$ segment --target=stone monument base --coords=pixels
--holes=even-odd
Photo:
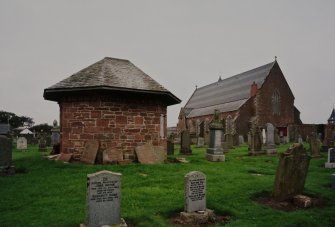
[[[13,166],[1,166],[0,169],[0,176],[2,176],[15,175],[15,167]]]
[[[212,154],[206,153],[206,160],[216,162],[224,162],[225,160],[225,155],[223,154]]]
[[[209,220],[211,220],[215,219],[215,215],[213,210],[207,209],[203,211],[190,212],[192,213],[182,212],[180,214],[180,218],[186,223],[194,225],[202,224],[206,224]]]
[[[335,168],[335,163],[331,163],[327,162],[325,164],[325,168]]]
[[[123,218],[121,218],[121,223],[119,224],[105,225],[100,226],[102,227],[127,227],[128,226]],[[88,227],[84,224],[80,224],[80,226],[78,227]]]

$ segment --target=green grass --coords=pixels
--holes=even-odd
[[[205,148],[193,148],[193,155],[185,156],[190,164],[171,163],[159,165],[143,165],[139,164],[123,165],[94,165],[68,164],[48,160],[31,145],[28,152],[13,151],[13,164],[18,172],[15,176],[0,177],[0,226],[56,226],[63,227],[77,226],[85,220],[86,175],[102,170],[107,170],[122,173],[122,216],[127,222],[140,226],[170,226],[169,218],[183,210],[184,183],[184,175],[195,170],[204,172],[207,177],[207,207],[214,210],[218,214],[226,214],[232,217],[230,222],[225,226],[334,226],[335,220],[335,190],[329,188],[331,169],[325,169],[326,153],[322,153],[322,157],[311,160],[305,187],[305,194],[321,197],[327,201],[326,207],[288,212],[274,210],[254,202],[252,198],[258,193],[271,192],[278,162],[278,156],[259,156],[253,157],[247,156],[247,147],[245,145],[226,153],[226,161],[221,163],[209,162],[204,159],[205,153]],[[288,145],[281,145],[278,150],[282,152],[287,149]],[[179,149],[176,145],[176,154]]]

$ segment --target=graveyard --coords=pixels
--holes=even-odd
[[[50,149],[46,152],[39,152],[37,145],[28,145],[27,151],[23,151],[13,148],[12,164],[15,168],[15,175],[0,177],[0,191],[1,195],[0,210],[0,226],[78,226],[85,221],[86,209],[87,176],[103,171],[109,171],[120,174],[121,180],[121,190],[120,215],[126,222],[128,226],[181,226],[178,218],[180,213],[184,211],[184,177],[192,171],[199,171],[205,175],[207,180],[206,191],[207,208],[214,211],[217,217],[216,224],[204,226],[333,226],[335,207],[335,190],[331,186],[331,177],[333,169],[324,167],[328,158],[327,152],[321,152],[320,156],[311,158],[304,187],[303,194],[321,201],[315,206],[308,208],[300,208],[294,207],[275,209],[259,202],[259,198],[270,197],[274,186],[279,157],[289,148],[290,144],[280,144],[277,148],[278,155],[264,155],[256,156],[248,155],[248,147],[246,143],[225,152],[225,161],[214,162],[206,160],[207,147],[191,146],[192,154],[185,155],[179,154],[180,146],[175,144],[174,155],[169,155],[165,163],[147,165],[136,163],[125,165],[87,165],[79,163],[69,163],[47,159]],[[176,162],[177,157],[184,157],[189,163]],[[305,148],[309,149],[309,144],[305,143]]]

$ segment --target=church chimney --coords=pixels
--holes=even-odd
[[[257,91],[257,84],[255,82],[255,80],[251,86],[250,91],[250,96],[252,97],[256,95]]]

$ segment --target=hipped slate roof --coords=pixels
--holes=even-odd
[[[234,111],[240,108],[250,97],[250,88],[254,81],[256,83],[258,88],[260,88],[273,67],[277,62],[275,61],[270,63],[248,71],[236,75],[216,82],[196,89],[191,97],[187,103],[186,102],[185,108],[192,109],[192,111],[186,117],[193,117],[205,115],[209,115],[213,113],[214,109],[218,109],[221,112],[225,112]]]
[[[78,72],[67,78],[44,90],[44,98],[48,100],[58,101],[60,93],[64,94],[65,93],[88,91],[124,91],[136,93],[146,93],[163,96],[169,105],[180,103],[181,101],[169,91],[142,71],[128,60],[105,57],[105,58]]]

